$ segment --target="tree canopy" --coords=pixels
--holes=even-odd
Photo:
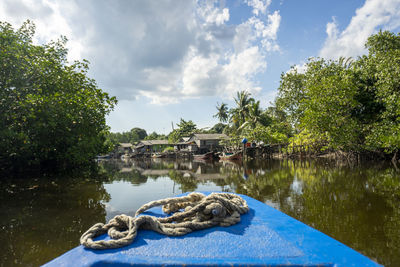
[[[96,155],[107,151],[108,147],[105,142],[108,129],[106,124],[105,117],[113,108],[117,100],[98,88],[95,81],[87,76],[89,62],[85,60],[68,64],[67,59],[66,38],[62,37],[57,41],[42,45],[34,45],[32,41],[35,30],[35,25],[27,20],[18,30],[14,30],[10,24],[5,22],[0,22],[0,147],[0,169],[5,170],[27,168],[34,166],[61,168],[85,164],[91,161]]]
[[[169,138],[166,135],[162,134],[158,134],[158,133],[154,131],[155,132],[153,132],[144,138],[144,140],[166,140]]]
[[[191,120],[187,121],[181,118],[180,121],[181,122],[177,124],[178,128],[173,130],[170,134],[169,133],[168,139],[170,143],[175,143],[179,141],[182,137],[187,137],[196,132],[197,131],[197,127],[195,123],[192,121]]]
[[[216,109],[217,109],[217,113],[212,117],[218,118],[220,121],[221,122],[226,122],[228,119],[229,118],[228,113],[228,108],[227,104],[223,103],[219,104],[217,104]]]
[[[366,47],[369,53],[356,59],[346,58],[341,58],[337,60],[327,60],[320,58],[313,58],[307,61],[305,73],[298,73],[295,68],[282,75],[276,104],[277,108],[288,114],[288,118],[298,136],[308,136],[310,142],[322,141],[330,148],[348,151],[379,151],[391,153],[400,149],[400,35],[387,31],[381,31],[367,38]]]
[[[245,137],[250,140],[263,141],[267,143],[289,143],[293,145],[308,145],[317,151],[328,149],[346,151],[390,153],[397,152],[400,148],[400,35],[387,31],[381,31],[367,38],[366,46],[368,53],[356,59],[343,57],[336,60],[329,60],[322,58],[310,58],[306,64],[304,73],[299,71],[294,66],[288,72],[282,73],[277,97],[270,107],[262,109],[259,101],[253,98],[248,91],[238,91],[234,100],[235,107],[230,108],[224,103],[217,105],[217,112],[214,116],[222,122],[229,121],[228,125],[224,128],[224,132],[237,139]]]
[[[129,131],[120,133],[120,132],[113,133],[109,133],[108,136],[108,140],[114,145],[121,143],[132,143],[132,144],[136,143],[141,140],[146,139],[148,135],[147,134],[146,130],[136,127],[134,128],[133,128]]]

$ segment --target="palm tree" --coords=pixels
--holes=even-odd
[[[223,103],[222,102],[219,106],[217,103],[216,109],[217,107],[217,112],[213,117],[217,118],[221,121],[219,122],[227,122],[229,117],[228,114],[228,109],[227,104]]]
[[[248,120],[250,124],[253,128],[257,126],[256,125],[260,123],[262,119],[262,114],[263,112],[260,107],[260,101],[259,101],[252,103],[250,106],[248,118]]]
[[[236,98],[234,98],[237,107],[232,110],[232,113],[236,115],[240,118],[240,122],[239,125],[243,124],[244,123],[247,116],[248,116],[251,104],[254,103],[254,98],[250,97],[250,93],[246,91],[238,91],[237,94]]]
[[[260,101],[256,101],[258,102],[254,102],[249,105],[249,111],[245,122],[238,128],[241,129],[242,129],[248,126],[250,126],[254,129],[257,125],[258,124],[262,124],[263,116],[263,112],[260,108]]]

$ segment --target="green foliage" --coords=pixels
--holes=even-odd
[[[246,91],[239,91],[234,99],[235,103],[236,103],[236,107],[230,110],[231,116],[231,121],[237,128],[241,126],[246,122],[246,118],[248,117],[250,112],[251,106],[254,102],[254,98],[252,98],[250,93]]]
[[[5,169],[29,168],[29,166],[51,166],[55,168],[87,164],[98,154],[107,152],[108,146],[105,142],[108,129],[104,118],[113,108],[116,103],[116,99],[99,89],[94,80],[87,77],[88,67],[88,61],[80,62],[76,61],[70,65],[66,62],[67,51],[65,44],[67,40],[64,36],[58,41],[43,45],[35,45],[31,42],[36,26],[28,21],[23,24],[21,28],[15,31],[9,23],[0,22],[0,141],[0,168]]]
[[[175,182],[180,185],[180,190],[183,192],[188,192],[195,191],[197,188],[198,181],[197,180],[192,178],[193,177],[187,177],[182,174],[184,173],[178,172],[175,170],[170,170],[168,174],[169,177]]]
[[[353,69],[343,64],[341,60],[337,61],[326,61],[322,59],[310,61],[307,65],[306,79],[305,83],[307,96],[302,102],[304,113],[301,119],[301,124],[312,133],[316,135],[320,135],[327,133],[331,146],[336,149],[347,150],[354,150],[359,147],[360,127],[357,117],[353,116],[355,108],[360,104],[354,99],[358,89]]]
[[[131,128],[131,132],[136,133],[139,138],[139,140],[142,140],[146,138],[147,137],[147,133],[146,130],[136,127],[132,129]]]
[[[182,134],[187,136],[191,134],[197,129],[196,124],[192,123],[194,122],[190,120],[188,121],[186,121],[181,118],[180,123],[177,124],[177,125],[179,128],[178,129]]]
[[[312,133],[305,129],[288,140],[289,144],[287,148],[287,152],[291,153],[296,151],[296,147],[303,146],[307,148],[307,150],[313,153],[316,153],[325,151],[328,147],[328,138],[325,136],[319,136]]]
[[[250,126],[254,128],[255,127],[259,124],[261,123],[263,116],[262,118],[262,113],[263,113],[260,107],[260,101],[252,101],[254,102],[249,105],[249,109],[246,120],[250,125]]]
[[[167,147],[162,151],[165,152],[173,152],[174,150],[174,148],[172,147]]]
[[[209,131],[209,133],[223,133],[224,130],[226,126],[227,125],[222,123],[218,123],[214,125]]]
[[[400,35],[386,31],[382,31],[368,38],[366,45],[369,53],[355,60],[342,58],[338,60],[310,59],[306,65],[306,71],[302,74],[293,68],[289,72],[282,74],[278,95],[275,103],[276,109],[287,113],[287,120],[298,134],[291,140],[304,142],[302,134],[306,133],[308,141],[313,141],[317,147],[322,141],[326,143],[327,148],[348,151],[384,151],[388,153],[392,153],[400,149]]]
[[[232,144],[244,137],[253,140],[268,143],[290,142],[289,149],[294,146],[305,145],[317,152],[328,149],[348,151],[372,151],[394,153],[400,149],[400,35],[385,31],[381,31],[371,36],[366,43],[368,54],[356,59],[346,58],[340,58],[336,60],[326,60],[322,58],[310,58],[305,67],[305,72],[299,72],[297,68],[293,67],[287,72],[282,74],[278,94],[273,105],[264,110],[260,108],[260,102],[255,100],[247,91],[239,91],[234,99],[235,107],[228,109],[227,105],[223,103],[217,106],[217,112],[214,116],[225,122],[227,114],[229,124],[224,128],[224,132],[232,137]]]
[[[293,135],[293,128],[289,121],[287,114],[283,111],[277,108],[277,107],[272,106],[267,108],[264,112],[262,116],[262,125],[265,126],[270,126],[273,131],[281,133],[289,137]]]
[[[370,53],[360,59],[359,68],[360,72],[364,73],[373,74],[374,79],[364,88],[374,96],[374,105],[377,106],[374,121],[371,121],[371,126],[365,129],[366,133],[367,147],[370,149],[382,149],[389,153],[393,152],[400,149],[400,53],[400,35],[392,33],[387,31],[383,32],[382,31],[377,34],[370,37],[367,42],[366,45]]]
[[[228,135],[229,138],[221,140],[220,143],[222,145],[231,149],[236,150],[240,149],[242,148],[242,144],[241,142],[242,138],[236,131],[232,131],[230,127],[226,127],[224,131],[224,133]]]
[[[152,133],[145,137],[144,140],[167,140],[168,138],[167,136],[163,134],[159,134],[155,132],[152,132]]]
[[[139,137],[137,134],[130,131],[126,132],[119,133],[121,132],[112,133],[112,132],[108,134],[108,140],[114,145],[121,143],[137,143],[135,142],[139,141]]]
[[[276,143],[279,139],[283,142],[287,139],[291,132],[291,127],[287,121],[285,113],[283,111],[277,112],[272,112],[272,106],[264,111],[260,106],[260,101],[253,98],[249,92],[245,91],[239,91],[234,99],[236,106],[230,109],[223,102],[221,105],[217,105],[217,113],[213,116],[219,118],[228,116],[228,120],[220,120],[223,121],[229,121],[228,125],[223,124],[219,127],[223,128],[222,132],[231,137],[231,140],[227,140],[226,145],[231,146],[238,146],[244,136],[256,141],[264,141],[267,143]],[[209,132],[213,132],[212,128]]]
[[[280,132],[274,131],[273,127],[267,126],[257,125],[256,127],[248,130],[245,135],[246,136],[248,140],[253,141],[264,142],[264,144],[282,144],[287,143],[288,139],[288,137],[284,134]]]
[[[230,138],[222,142],[226,146],[239,149],[242,147],[241,141],[245,136],[248,140],[260,142],[261,141],[267,144],[287,143],[288,139],[291,135],[292,131],[292,127],[288,121],[286,113],[282,110],[280,110],[275,107],[270,107],[264,110],[260,106],[260,101],[253,98],[249,92],[245,91],[239,91],[234,99],[236,106],[228,110],[227,106],[225,104],[217,105],[218,112],[214,117],[219,117],[227,111],[229,125],[223,125],[223,133],[227,134]]]
[[[218,119],[222,122],[227,122],[228,118],[229,118],[228,113],[228,109],[227,104],[223,103],[222,102],[219,106],[217,103],[216,109],[217,107],[217,112],[213,117],[219,118]]]
[[[133,144],[138,142],[139,141],[147,138],[147,134],[145,130],[140,128],[135,127],[137,128],[133,128],[129,131],[120,133],[119,132],[113,133],[109,133],[108,138],[109,142],[110,142],[114,145],[121,143],[131,143]]]
[[[283,74],[276,103],[277,107],[282,110],[287,112],[290,122],[296,127],[298,132],[305,132],[314,136],[320,136],[327,135],[333,148],[345,150],[352,149],[356,149],[360,141],[359,123],[354,113],[359,104],[355,97],[357,94],[357,78],[353,68],[341,59],[337,61],[327,61],[323,59],[310,59],[307,65],[307,71],[303,74],[299,73],[294,69],[287,73]],[[302,139],[296,137],[292,140]]]
[[[278,110],[285,112],[288,116],[288,120],[294,125],[298,124],[303,114],[304,109],[302,105],[301,105],[303,100],[306,96],[305,91],[305,85],[304,85],[306,78],[304,73],[298,73],[296,68],[292,67],[290,71],[282,74],[281,75],[280,85],[278,89],[278,96],[275,101],[275,104]]]
[[[197,131],[197,128],[193,121],[189,120],[190,121],[185,121],[185,120],[181,118],[180,123],[177,124],[178,128],[173,130],[170,134],[169,133],[168,139],[170,143],[174,143],[179,142],[179,141],[182,137],[186,137],[191,135],[192,134]]]

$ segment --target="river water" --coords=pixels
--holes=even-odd
[[[388,163],[369,163],[353,166],[343,165],[326,160],[297,161],[287,160],[274,160],[252,161],[242,164],[227,162],[211,162],[175,161],[159,159],[137,161],[112,160],[99,162],[99,172],[95,174],[82,173],[64,177],[48,176],[25,179],[0,179],[0,266],[37,266],[45,263],[79,244],[79,239],[82,233],[95,223],[107,221],[116,215],[123,213],[132,215],[141,205],[150,201],[171,196],[188,191],[220,191],[235,192],[248,195],[276,208],[293,217],[323,232],[378,262],[386,266],[400,266],[400,172]]]

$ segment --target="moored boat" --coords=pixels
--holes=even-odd
[[[214,152],[208,152],[204,154],[194,154],[193,157],[194,160],[212,160],[214,156]]]
[[[166,156],[166,154],[164,153],[154,153],[150,156],[153,158],[165,158]]]
[[[135,239],[130,245],[117,249],[95,250],[89,249],[79,246],[59,257],[44,265],[48,267],[55,266],[126,266],[130,265],[149,266],[176,266],[180,265],[199,266],[209,265],[220,266],[320,266],[381,266],[373,261],[343,244],[324,234],[259,201],[244,195],[239,195],[246,201],[249,208],[248,212],[240,216],[240,222],[228,227],[218,226],[192,232],[182,236],[166,236],[150,230],[139,230]],[[161,207],[155,207],[142,214],[164,217]],[[103,234],[97,239],[104,240],[110,239]]]
[[[220,160],[241,160],[242,158],[242,152],[240,151],[236,151],[238,152],[223,152],[220,156]]]
[[[121,154],[121,160],[127,160],[131,158],[131,155],[127,154],[123,154],[122,156]]]
[[[98,160],[105,159],[111,159],[112,158],[111,155],[107,154],[108,155],[99,155],[95,158]]]

